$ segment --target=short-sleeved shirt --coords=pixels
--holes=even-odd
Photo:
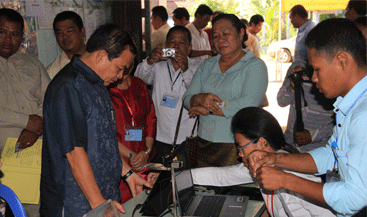
[[[104,198],[118,200],[120,196],[118,186],[122,169],[122,162],[119,155],[116,134],[115,114],[107,88],[103,84],[103,80],[91,69],[80,60],[76,54],[70,63],[57,74],[48,87],[45,95],[44,108],[44,136],[42,154],[41,195],[41,215],[56,217],[60,216],[64,207],[64,216],[81,216],[91,210],[90,205],[73,177],[66,155],[78,147],[83,147],[87,153],[97,183]]]

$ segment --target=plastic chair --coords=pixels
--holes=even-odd
[[[27,217],[26,213],[20,201],[14,192],[8,187],[2,184],[0,184],[0,197],[4,199],[7,202],[11,209],[15,217]]]

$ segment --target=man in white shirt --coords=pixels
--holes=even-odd
[[[76,13],[72,11],[63,11],[56,16],[53,23],[53,27],[58,44],[62,50],[62,53],[47,67],[47,71],[51,79],[67,64],[69,63],[72,58],[74,54],[83,54],[85,51],[85,37],[86,33],[81,17]]]
[[[163,156],[166,151],[171,150],[174,139],[176,126],[182,104],[182,97],[187,88],[190,84],[195,72],[201,61],[197,60],[189,59],[188,56],[191,50],[191,35],[189,30],[183,26],[173,26],[167,34],[167,39],[165,44],[167,48],[175,48],[175,53],[173,57],[163,57],[162,44],[153,50],[150,56],[144,61],[138,65],[136,70],[135,75],[143,80],[146,84],[153,85],[153,91],[152,96],[156,112],[157,120],[157,127],[156,146],[158,154],[156,160],[157,162],[161,162]],[[182,117],[178,136],[176,144],[180,144],[190,135],[194,125],[195,119],[190,119],[187,110],[183,110]]]
[[[4,147],[7,138],[17,138],[18,147],[22,149],[32,146],[43,133],[43,124],[42,109],[44,94],[47,86],[50,80],[42,63],[36,58],[28,54],[22,53],[19,49],[23,40],[24,34],[24,21],[22,16],[17,12],[11,9],[3,8],[0,11],[0,78],[0,155]],[[39,216],[39,205],[23,204],[28,216],[33,217]],[[22,183],[26,180],[16,180]]]
[[[192,50],[189,57],[201,60],[205,59],[211,56],[212,56],[212,52],[210,42],[207,33],[203,30],[207,25],[213,15],[213,11],[206,5],[202,4],[197,9],[195,13],[195,17],[194,21],[186,26],[190,31],[191,32],[192,40]]]
[[[167,23],[168,16],[166,8],[162,6],[157,6],[152,9],[152,11],[151,22],[154,30],[152,34],[151,35],[151,47],[152,49],[156,48],[158,44],[164,44],[166,37],[168,30],[169,32],[170,27]]]

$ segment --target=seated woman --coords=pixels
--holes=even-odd
[[[243,41],[247,39],[246,31],[238,17],[232,14],[220,14],[212,20],[213,27],[212,38],[212,44],[219,55],[204,60],[197,70],[190,85],[182,98],[186,109],[188,109],[190,117],[200,116],[198,132],[198,144],[197,148],[198,160],[198,167],[217,166],[227,166],[238,164],[237,157],[237,151],[234,145],[234,139],[230,129],[231,120],[234,114],[242,108],[253,106],[259,106],[265,95],[268,83],[267,67],[263,61],[255,56],[249,49],[242,49]]]
[[[256,107],[248,107],[242,109],[233,117],[232,124],[232,131],[234,135],[239,153],[238,156],[242,158],[243,163],[237,165],[225,167],[213,167],[192,169],[194,184],[200,185],[221,186],[228,186],[254,182],[248,167],[248,154],[255,150],[263,150],[269,152],[299,152],[295,149],[286,143],[280,126],[276,119],[271,114],[264,110]],[[284,189],[276,191],[268,191],[264,189],[260,189],[267,207],[268,213],[272,216],[336,216],[329,209],[296,193]],[[273,167],[274,173],[279,173],[288,172],[310,180],[321,182],[321,178],[308,174],[304,174],[280,170]]]
[[[156,151],[153,148],[154,141],[156,133],[156,120],[155,110],[152,99],[148,93],[145,83],[141,79],[129,75],[134,65],[132,64],[127,74],[124,74],[122,79],[109,87],[109,91],[115,112],[116,117],[117,139],[125,146],[119,150],[127,163],[137,172],[145,178],[145,172],[141,166],[154,159]],[[121,199],[121,204],[133,197],[126,183],[122,179],[120,183]]]

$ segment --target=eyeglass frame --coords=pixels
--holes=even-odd
[[[253,143],[258,143],[256,142],[260,139],[258,138],[257,138],[253,140],[243,146],[236,145],[237,150],[240,152],[249,145]]]

